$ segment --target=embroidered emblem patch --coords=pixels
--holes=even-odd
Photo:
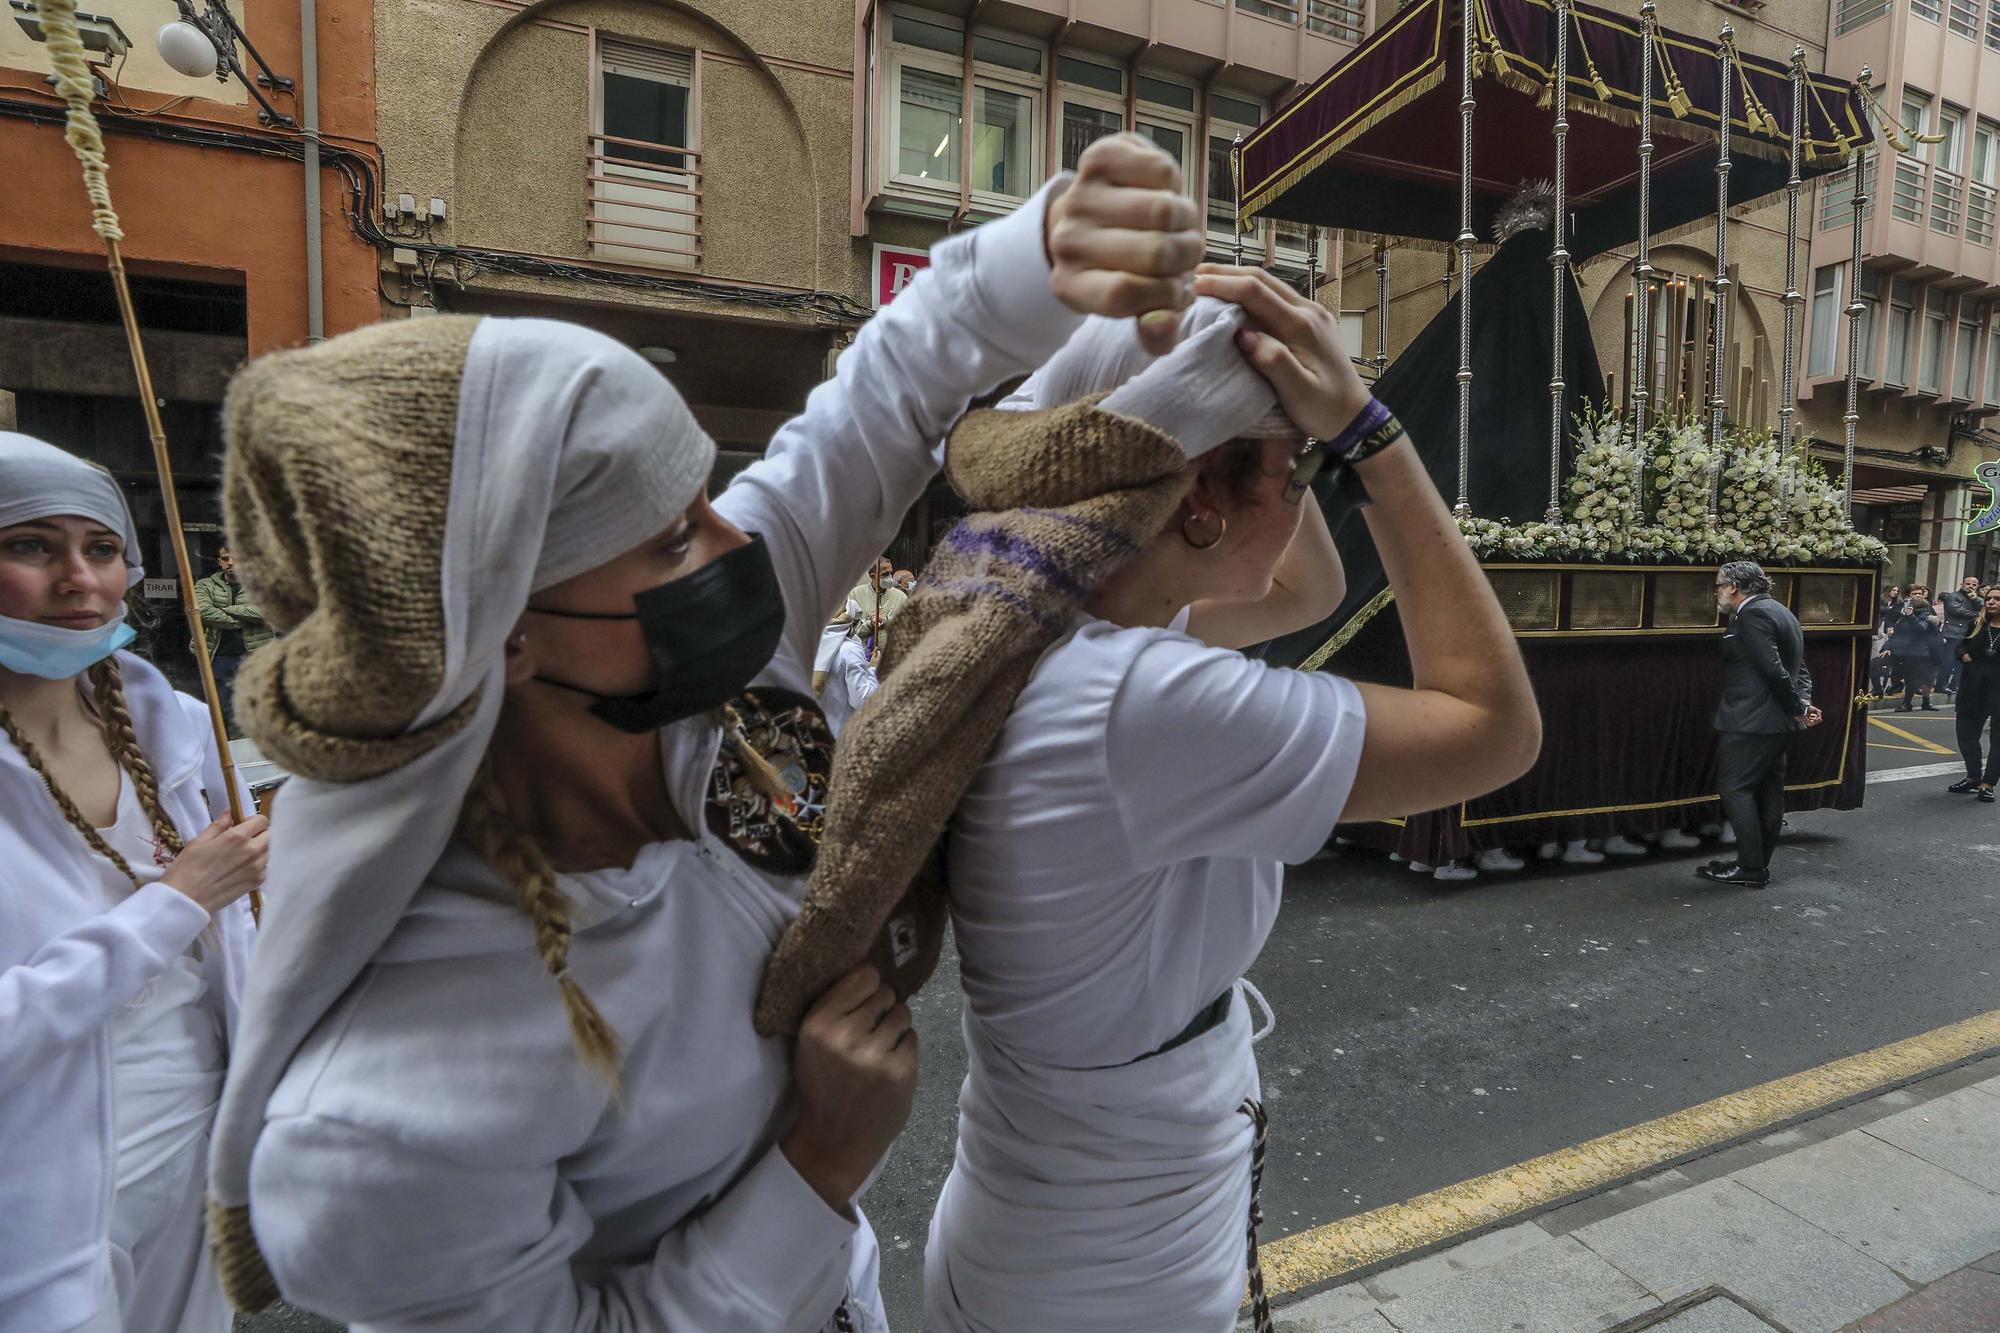
[[[704,814],[709,831],[732,846],[752,866],[774,874],[801,875],[811,871],[824,824],[826,795],[833,760],[834,740],[817,701],[806,695],[779,687],[762,686],[745,692],[724,709],[724,740],[708,782]],[[761,758],[767,773],[751,771]]]

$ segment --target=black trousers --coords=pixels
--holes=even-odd
[[[1968,780],[1988,786],[2000,785],[2000,670],[1972,665],[1964,669],[1961,692],[1956,699],[1956,729],[1962,755],[1967,768]],[[1982,760],[1982,734],[1991,725],[1992,744]]]
[[[1787,751],[1793,733],[1721,732],[1718,741],[1718,787],[1723,813],[1737,836],[1737,863],[1747,870],[1766,871],[1779,836],[1784,814],[1784,784]]]

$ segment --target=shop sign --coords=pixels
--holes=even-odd
[[[1968,526],[1968,535],[2000,531],[2000,461],[1986,461],[1977,465],[1974,470],[1974,478],[1988,489],[1987,502],[1984,510],[1974,515]]]
[[[178,580],[174,578],[148,578],[143,581],[143,599],[148,600],[173,600],[179,597]]]
[[[877,244],[873,247],[874,261],[873,305],[877,309],[885,306],[907,286],[918,273],[931,266],[928,251]]]

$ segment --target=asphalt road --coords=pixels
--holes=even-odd
[[[1264,1199],[1267,1238],[1360,1212],[2000,1006],[2000,809],[1943,793],[1948,776],[1871,784],[1864,811],[1794,815],[1768,891],[1721,890],[1691,875],[1712,851],[1439,885],[1371,854],[1338,854],[1292,871],[1280,921],[1251,977],[1272,1003],[1279,1026],[1258,1049],[1273,1137]],[[865,1205],[883,1242],[883,1291],[898,1330],[920,1326],[922,1249],[932,1204],[951,1162],[956,1091],[964,1070],[952,957],[915,1006],[924,1047],[924,1075],[911,1125]],[[1920,743],[1871,727],[1870,770],[1944,762]],[[1882,719],[1936,745],[1951,746],[1949,713]],[[267,1318],[242,1325],[262,1333],[303,1333],[320,1325]]]

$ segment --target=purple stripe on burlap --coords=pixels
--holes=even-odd
[[[1055,609],[1043,606],[1021,595],[1016,591],[996,581],[944,577],[927,579],[926,587],[941,593],[964,594],[990,598],[1013,607],[1051,629],[1060,629],[1068,624],[1068,615]]]
[[[1138,545],[1123,533],[1104,524],[1077,514],[1033,507],[1023,507],[1017,512],[1077,527],[1090,532],[1111,543],[1120,551],[1130,553],[1138,550]]]
[[[1082,600],[1087,591],[1046,552],[1027,538],[1001,531],[977,529],[966,523],[961,523],[952,529],[946,539],[947,546],[955,553],[964,554],[982,551],[1037,575],[1057,592],[1073,599]]]

